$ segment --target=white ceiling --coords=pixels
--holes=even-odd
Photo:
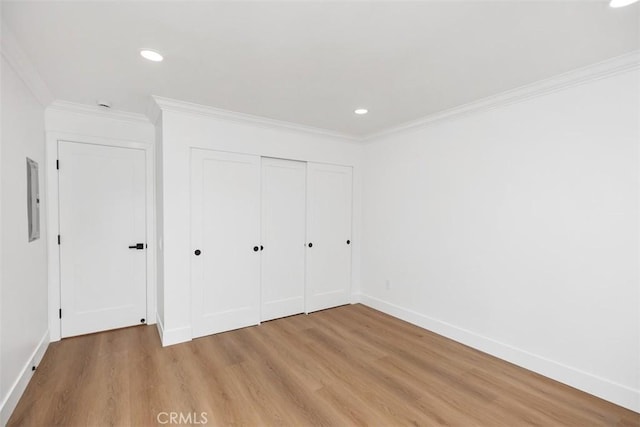
[[[640,4],[614,10],[604,1],[440,1],[414,2],[382,1],[320,2],[210,2],[125,1],[121,2],[2,2],[2,17],[57,99],[90,104],[106,98],[116,109],[144,114],[152,94],[325,129],[361,137],[434,113],[640,48]],[[139,57],[139,48],[154,48],[165,55],[164,63],[152,63]],[[355,116],[352,109],[363,106],[371,111],[367,116]]]

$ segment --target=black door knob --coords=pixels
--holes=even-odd
[[[348,240],[346,242],[348,246],[350,244],[350,240]]]
[[[201,250],[198,249],[194,251],[194,253],[197,257],[198,256],[201,254]]]
[[[312,243],[308,243],[308,247],[310,248],[314,246],[313,245]]]
[[[256,252],[260,249],[259,248],[258,246],[254,246],[253,248],[254,252]]]
[[[262,244],[260,247],[260,251],[263,251],[264,247]]]

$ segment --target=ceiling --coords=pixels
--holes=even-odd
[[[355,136],[372,134],[431,114],[640,48],[640,3],[614,10],[604,1],[577,0],[573,1],[441,1],[359,1],[209,2],[162,1],[2,2],[2,17],[57,99],[95,105],[97,99],[111,101],[114,109],[144,114],[152,94],[329,130]],[[166,56],[163,63],[152,63],[138,56],[141,48],[154,48]],[[358,107],[369,108],[370,114],[361,117],[352,113]]]

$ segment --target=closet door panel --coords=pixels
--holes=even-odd
[[[262,305],[261,320],[269,320],[304,312],[305,251],[306,215],[306,183],[306,163],[289,160],[262,158],[262,242],[264,249],[261,254],[262,262],[262,274],[261,287]]]
[[[307,216],[306,311],[310,312],[349,303],[351,279],[351,249],[352,199],[352,168],[343,166],[309,163],[307,167]]]
[[[197,337],[247,326],[259,324],[260,266],[259,238],[260,234],[260,157],[248,155],[193,149],[191,160],[192,175],[191,188],[192,236],[192,290],[193,336]]]

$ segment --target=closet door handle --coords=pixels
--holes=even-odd
[[[260,249],[259,248],[258,246],[254,246],[253,249],[254,252],[256,252]]]
[[[310,248],[313,247],[313,243],[308,243],[308,247]]]
[[[348,245],[351,243],[350,240],[347,240],[346,243]]]
[[[263,245],[260,245],[260,251],[263,251],[264,247]]]
[[[201,254],[201,250],[197,249],[194,251],[194,253],[197,257],[198,256]]]

